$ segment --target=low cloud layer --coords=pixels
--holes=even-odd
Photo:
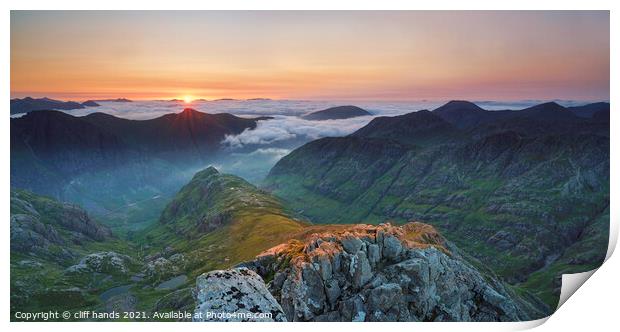
[[[251,130],[246,130],[239,135],[231,136],[226,136],[222,144],[233,148],[237,148],[249,145],[267,145],[282,141],[293,140],[309,141],[324,137],[334,137],[347,135],[362,127],[372,120],[373,116],[368,116],[337,120],[311,121],[292,116],[276,116],[273,120],[260,121],[255,129]]]
[[[229,113],[241,116],[297,116],[331,107],[352,104],[363,108],[375,115],[381,115],[392,116],[425,109],[432,110],[448,101],[409,101],[405,102],[387,101],[370,102],[366,101],[351,102],[341,101],[316,101],[294,100],[226,100],[206,101],[200,100],[187,104],[181,101],[156,101],[112,102],[97,102],[102,106],[96,107],[87,107],[83,109],[69,110],[63,112],[76,116],[82,116],[97,112],[101,112],[123,118],[139,120],[151,119],[167,114],[180,112],[187,107],[206,113]],[[535,100],[509,101],[473,101],[478,105],[488,110],[507,109],[520,109],[547,101]],[[585,101],[575,101],[555,100],[560,104],[566,106],[585,105]]]

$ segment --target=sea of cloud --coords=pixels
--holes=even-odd
[[[315,101],[299,100],[218,100],[214,101],[198,100],[188,103],[181,101],[165,101],[99,102],[100,107],[87,107],[83,109],[64,111],[75,116],[84,116],[98,111],[123,118],[138,120],[152,119],[170,113],[179,113],[185,108],[192,108],[204,113],[229,113],[243,117],[270,116],[274,119],[259,121],[255,129],[243,131],[240,135],[227,135],[222,143],[229,155],[218,165],[223,171],[240,175],[253,182],[258,182],[278,160],[295,148],[307,142],[324,137],[335,137],[348,135],[365,125],[377,116],[394,116],[425,109],[432,110],[445,103],[444,101],[369,102]],[[337,120],[313,121],[302,119],[301,115],[331,107],[353,104],[369,111],[373,115],[347,119]],[[511,102],[485,101],[475,102],[480,106],[488,110],[509,109],[521,109],[540,103],[537,99]],[[579,102],[562,101],[562,105],[571,106]]]

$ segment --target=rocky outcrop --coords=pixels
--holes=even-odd
[[[194,321],[287,321],[281,307],[272,295],[268,291],[262,278],[254,272],[246,268],[241,267],[236,269],[211,271],[198,277],[196,284],[196,292],[197,304],[194,316]]]
[[[167,257],[158,257],[151,260],[147,260],[145,265],[144,272],[145,278],[153,283],[156,283],[164,280],[172,276],[178,275],[184,271],[186,263],[185,256],[182,254],[177,253]]]
[[[111,238],[110,230],[91,219],[85,211],[74,205],[59,202],[52,199],[25,191],[13,190],[11,194],[11,214],[10,219],[11,249],[16,252],[37,257],[47,258],[57,261],[66,261],[76,258],[76,254],[71,250],[71,246],[79,246],[94,241],[100,242]]]
[[[197,284],[199,310],[205,311],[209,308],[225,308],[225,312],[235,312],[237,306],[247,308],[247,299],[242,302],[240,298],[268,298],[272,295],[278,301],[270,304],[274,306],[279,303],[288,321],[514,321],[528,318],[512,295],[492,276],[482,274],[458,255],[450,250],[442,236],[431,226],[415,222],[398,227],[386,223],[376,226],[366,225],[309,227],[305,232],[289,242],[272,248],[234,270],[218,271],[199,277]],[[267,295],[261,279],[248,271],[246,267],[255,271],[268,281],[267,286],[271,294]],[[241,297],[230,290],[238,285],[245,287]]]
[[[110,251],[111,252],[101,252],[90,254],[81,259],[79,263],[68,268],[67,267],[67,272],[72,273],[76,273],[93,272],[117,275],[118,274],[125,274],[129,272],[132,264],[134,264],[131,257]]]

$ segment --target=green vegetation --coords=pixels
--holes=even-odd
[[[125,273],[113,271],[102,264],[100,271],[80,272],[70,272],[69,267],[78,263],[84,257],[90,254],[103,252],[133,253],[131,245],[113,236],[109,230],[89,218],[85,212],[73,205],[60,203],[51,198],[20,190],[12,190],[11,195],[11,315],[16,311],[76,310],[99,309],[103,303],[96,295],[107,289],[129,282],[129,275],[140,267],[135,264],[127,264]]]
[[[294,233],[303,228],[303,223],[291,218],[277,199],[236,176],[221,174],[211,167],[196,174],[190,183],[186,185],[164,210],[158,223],[136,238],[136,242],[149,247],[148,252],[155,252],[166,246],[174,247],[175,251],[184,254],[190,263],[186,272],[193,276],[212,269],[228,267],[251,258],[262,251],[287,240]]]
[[[609,204],[609,139],[604,130],[581,127],[578,135],[566,135],[563,128],[548,128],[540,133],[530,133],[534,126],[527,122],[515,122],[514,126],[521,134],[509,131],[503,132],[477,128],[476,136],[462,135],[453,140],[443,138],[433,141],[433,131],[424,131],[424,144],[407,145],[415,135],[404,130],[390,131],[390,126],[369,125],[349,137],[320,139],[304,145],[279,161],[264,182],[264,187],[283,200],[288,207],[315,223],[379,223],[388,220],[398,223],[418,220],[434,225],[446,238],[489,267],[517,289],[540,298],[552,309],[560,296],[554,281],[561,272],[581,272],[599,265],[605,254],[608,235],[607,222],[591,222],[600,219]],[[570,128],[589,125],[570,122]]]

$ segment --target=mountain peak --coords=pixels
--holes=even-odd
[[[553,101],[549,102],[547,102],[536,105],[525,109],[524,111],[527,110],[550,110],[554,111],[559,110],[564,110],[565,108],[557,103]]]
[[[219,171],[213,166],[208,166],[207,168],[198,172],[195,176],[210,176],[219,174]]]
[[[324,120],[341,119],[345,119],[355,117],[371,115],[369,112],[359,107],[351,105],[346,105],[340,106],[333,107],[303,115],[302,118],[309,120]]]
[[[192,108],[184,108],[182,112],[180,114],[184,115],[188,115],[192,114],[201,113],[196,110]]]
[[[533,117],[538,120],[545,121],[556,121],[560,119],[566,120],[570,120],[576,118],[575,114],[566,108],[552,101],[536,105],[516,112],[517,117]]]
[[[176,120],[189,121],[196,121],[204,118],[209,115],[208,114],[198,111],[192,108],[184,108],[182,112],[176,114]]]
[[[462,100],[452,100],[434,110],[434,112],[440,113],[451,112],[476,111],[474,112],[486,111],[474,103],[468,101]]]
[[[211,178],[221,175],[217,169],[213,166],[208,166],[208,167],[195,173],[193,177],[192,181],[197,180],[203,180],[210,181]]]

